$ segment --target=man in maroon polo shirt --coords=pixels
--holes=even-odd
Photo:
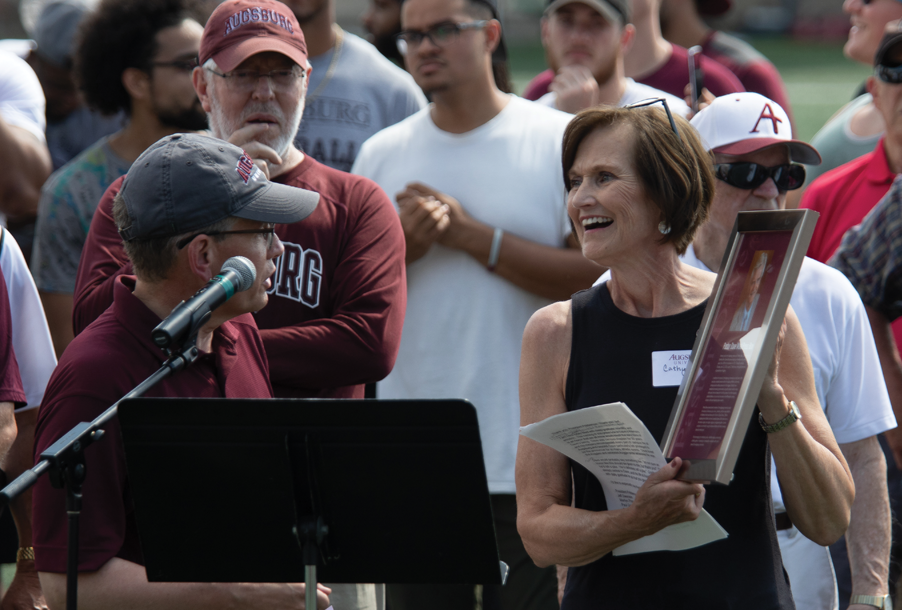
[[[166,356],[152,341],[151,331],[180,302],[187,299],[210,280],[232,256],[244,256],[254,265],[256,276],[252,286],[221,305],[197,334],[196,344],[202,354],[195,363],[152,387],[147,396],[250,398],[271,397],[266,356],[250,312],[265,307],[276,259],[284,250],[272,223],[293,223],[306,217],[317,207],[317,194],[269,182],[242,149],[204,135],[178,134],[160,140],[141,155],[133,165],[114,204],[114,215],[136,275],[116,278],[113,305],[70,344],[49,383],[35,433],[36,456],[77,423],[91,420],[160,367]],[[221,608],[236,601],[243,608],[303,607],[303,584],[206,584],[148,583],[137,533],[119,427],[115,418],[105,429],[108,437],[86,452],[87,468],[80,536],[79,607],[151,607]],[[65,491],[51,488],[46,477],[34,489],[34,558],[50,608],[63,608],[65,601],[66,536]],[[325,590],[317,598],[322,609],[329,605]]]
[[[383,379],[392,368],[397,354],[406,305],[405,244],[399,218],[386,194],[373,181],[326,167],[298,150],[292,141],[303,113],[308,73],[304,36],[291,10],[275,0],[230,0],[218,6],[206,24],[200,48],[200,67],[195,69],[194,86],[209,118],[212,135],[244,148],[263,165],[273,181],[318,192],[321,198],[318,208],[305,224],[276,226],[285,247],[285,255],[278,259],[268,306],[255,315],[269,360],[271,380],[276,397],[363,398],[365,384]],[[114,182],[98,207],[81,260],[76,288],[74,322],[76,333],[110,305],[112,278],[127,261],[115,241],[110,214],[111,197],[118,185]]]

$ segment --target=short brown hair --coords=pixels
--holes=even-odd
[[[706,150],[694,128],[680,116],[673,117],[680,135],[681,143],[677,138],[663,109],[653,106],[634,108],[621,108],[598,106],[581,111],[569,123],[564,134],[562,154],[563,179],[568,191],[571,187],[569,173],[574,163],[580,143],[594,131],[616,125],[629,125],[633,132],[633,162],[648,199],[660,210],[664,222],[670,227],[670,232],[662,237],[662,243],[671,242],[679,254],[683,254],[693,239],[696,231],[706,221],[715,190],[715,177],[713,171],[713,157]]]
[[[166,279],[178,255],[177,243],[186,236],[228,230],[236,220],[230,216],[196,231],[176,236],[141,240],[123,241],[125,252],[132,264],[135,273],[141,280],[149,282],[157,282]],[[117,193],[114,199],[112,211],[114,219],[118,229],[131,226],[132,220],[128,213],[127,207],[121,193]],[[212,237],[217,241],[222,240],[226,236],[219,235]]]

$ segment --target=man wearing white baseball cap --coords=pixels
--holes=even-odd
[[[816,261],[805,258],[791,301],[805,333],[813,366],[818,397],[851,470],[857,490],[846,538],[853,577],[852,609],[891,608],[887,579],[891,525],[886,483],[885,460],[876,435],[896,426],[866,313],[857,292],[843,275]],[[802,186],[806,171],[797,163],[818,164],[821,158],[813,147],[793,138],[788,116],[778,104],[756,93],[740,93],[719,97],[690,121],[714,155],[714,168],[718,181],[708,221],[700,229],[682,260],[703,269],[718,270],[738,211],[785,209],[787,192]],[[772,469],[772,492],[777,518],[778,538],[797,609],[837,608],[836,586],[829,550],[803,537],[786,516],[779,485],[779,473]]]

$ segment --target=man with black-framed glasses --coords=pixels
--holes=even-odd
[[[852,569],[853,610],[866,610],[869,605],[886,608],[891,531],[884,456],[876,436],[896,425],[865,310],[854,288],[840,273],[810,258],[804,262],[790,302],[800,320],[808,345],[819,399],[855,480],[856,496],[846,537]],[[801,187],[805,170],[797,163],[816,164],[821,160],[815,148],[793,138],[787,114],[777,103],[753,92],[719,97],[690,121],[713,154],[717,185],[708,220],[699,230],[683,261],[715,272],[719,267],[738,211],[785,209],[787,192]],[[771,489],[775,508],[778,538],[797,609],[837,608],[836,587],[829,550],[803,537],[786,516],[778,481],[779,473],[772,470]]]
[[[519,408],[517,380],[522,334],[530,315],[543,306],[590,285],[600,269],[582,256],[567,220],[564,187],[558,163],[564,129],[571,116],[505,93],[497,86],[494,69],[503,32],[491,0],[405,0],[402,6],[402,32],[397,36],[409,71],[434,104],[365,142],[352,171],[374,180],[395,199],[405,236],[408,283],[408,306],[396,368],[376,387],[379,398],[466,397],[477,409],[501,559],[512,567],[505,587],[482,586],[482,609],[556,609],[554,568],[538,569],[526,553],[516,529],[514,466],[518,436]],[[388,586],[389,600],[394,610],[474,609],[477,600],[473,585],[463,586]]]
[[[151,332],[174,308],[210,281],[233,257],[243,257],[254,272],[252,283],[215,309],[196,336],[197,361],[150,389],[148,396],[189,398],[272,398],[264,346],[250,313],[265,307],[270,279],[283,246],[270,232],[273,223],[294,223],[305,219],[318,207],[318,194],[268,181],[242,149],[211,137],[194,134],[174,134],[154,144],[135,161],[114,206],[117,225],[134,268],[134,276],[118,277],[112,306],[72,343],[49,382],[36,425],[35,442],[38,454],[81,419],[91,420],[160,366],[167,355],[152,342]],[[112,442],[99,443],[85,458],[92,477],[84,485],[91,507],[80,524],[78,579],[80,605],[84,608],[222,608],[228,606],[250,609],[303,608],[304,584],[149,583],[144,569],[118,421],[106,428]],[[66,595],[65,500],[45,479],[34,487],[34,547],[33,556],[50,609],[63,608]],[[318,610],[328,607],[327,588],[317,594]],[[241,169],[252,167],[248,180]]]

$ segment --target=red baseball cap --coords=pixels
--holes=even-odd
[[[229,72],[251,56],[261,52],[272,51],[285,55],[302,67],[306,67],[307,49],[303,33],[292,11],[284,4],[275,0],[229,0],[216,7],[206,24],[199,48],[199,62],[201,66],[211,57],[222,71]]]

